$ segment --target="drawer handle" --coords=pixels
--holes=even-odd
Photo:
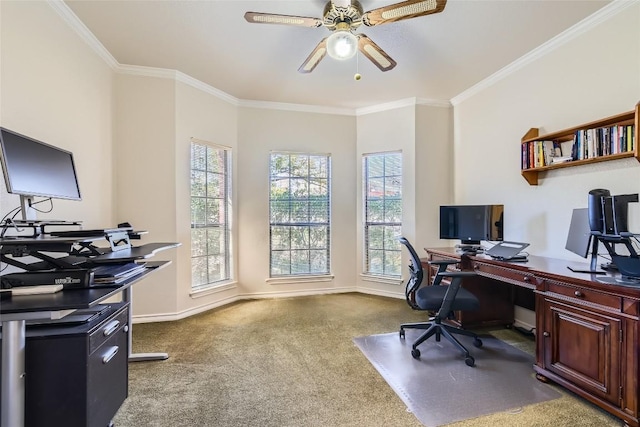
[[[583,293],[579,291],[575,291],[574,294],[576,297],[580,298],[584,297],[584,294]]]
[[[545,337],[549,337],[550,335],[550,333],[546,331],[544,333],[543,331],[543,336]]]
[[[118,320],[113,320],[106,325],[103,331],[103,335],[106,337],[112,334],[118,329],[120,325],[120,321]]]
[[[527,276],[526,275],[523,279],[524,282],[529,282],[530,280],[531,279]]]
[[[113,357],[117,354],[119,350],[119,346],[114,346],[109,348],[108,352],[103,356],[102,361],[103,364],[108,364]]]

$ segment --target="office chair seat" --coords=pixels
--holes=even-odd
[[[422,286],[424,274],[421,262],[415,250],[405,237],[400,237],[399,241],[406,246],[411,256],[410,271],[411,275],[406,285],[405,292],[406,301],[414,310],[422,310],[436,313],[428,322],[406,323],[401,325],[399,333],[402,340],[405,336],[405,329],[418,329],[425,330],[413,344],[411,353],[414,358],[418,359],[421,353],[417,347],[433,335],[438,342],[443,336],[458,348],[463,353],[467,366],[475,366],[475,361],[468,351],[452,334],[456,334],[472,337],[474,346],[481,347],[483,343],[475,333],[442,322],[452,318],[454,311],[471,311],[480,309],[479,299],[469,291],[461,287],[464,278],[477,275],[472,271],[447,271],[447,266],[458,263],[454,260],[430,261],[431,265],[438,265],[438,271],[431,285]],[[449,278],[450,282],[447,286],[443,282],[443,278]]]
[[[416,305],[422,310],[437,311],[441,306],[448,288],[447,286],[429,286],[418,289],[415,296]],[[452,310],[457,311],[472,311],[480,309],[479,301],[475,295],[463,288],[459,288],[452,306]]]

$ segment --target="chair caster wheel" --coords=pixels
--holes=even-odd
[[[478,348],[482,347],[483,343],[479,338],[475,338],[473,342],[473,345]]]
[[[412,349],[411,354],[414,359],[419,359],[420,355],[421,355],[420,350],[416,349]]]
[[[400,329],[399,333],[399,337],[402,339],[406,338],[405,337],[405,333],[404,329]]]
[[[467,366],[472,367],[475,365],[475,361],[473,357],[472,356],[468,356],[465,358],[465,362]]]

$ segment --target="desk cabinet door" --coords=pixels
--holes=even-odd
[[[542,332],[543,362],[544,368],[562,377],[595,395],[616,405],[620,404],[620,371],[622,322],[615,317],[594,313],[566,303],[546,298],[544,304],[544,328]]]

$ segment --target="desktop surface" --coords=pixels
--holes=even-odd
[[[567,266],[573,266],[577,269],[584,268],[586,264],[557,258],[545,257],[533,255],[528,256],[528,262],[524,263],[520,262],[512,262],[508,260],[496,260],[487,255],[483,254],[468,255],[464,254],[471,259],[501,266],[508,265],[510,270],[518,270],[524,272],[534,273],[549,278],[559,280],[565,280],[568,278],[582,282],[591,287],[606,290],[611,288],[611,286],[622,287],[626,286],[621,284],[601,283],[597,281],[598,278],[607,277],[614,279],[620,277],[619,273],[613,271],[609,271],[604,275],[600,273],[586,273],[571,271]],[[435,252],[447,256],[459,258],[461,255],[452,247],[443,247],[439,248],[424,248],[431,253]],[[635,288],[640,290],[640,285]]]

